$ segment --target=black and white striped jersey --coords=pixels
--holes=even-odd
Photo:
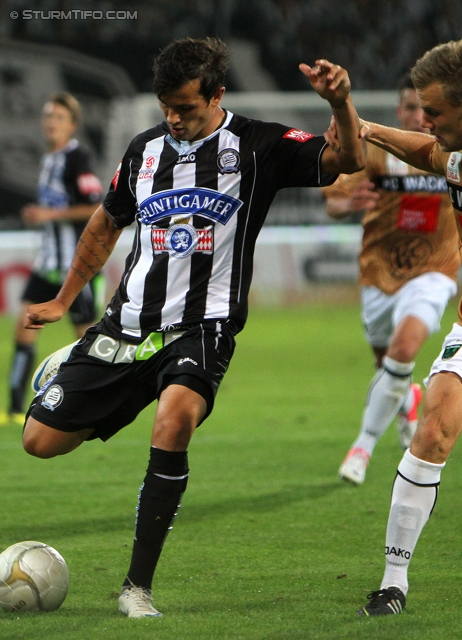
[[[64,147],[54,152],[46,153],[42,159],[39,177],[38,192],[38,202],[41,206],[59,209],[63,209],[78,204],[96,204],[101,202],[103,191],[100,181],[93,172],[90,154],[87,150],[82,148],[76,139],[71,139]],[[51,221],[43,224],[42,237],[42,246],[34,264],[33,270],[45,278],[57,284],[63,282],[73,258],[77,242],[86,224],[82,221],[71,221],[55,222]]]
[[[129,146],[104,201],[104,208],[119,229],[136,222],[137,226],[132,250],[126,261],[126,267],[119,286],[107,309],[104,321],[108,331],[137,339],[168,328],[189,326],[211,319],[232,322],[236,332],[242,329],[246,319],[255,243],[273,198],[280,188],[295,186],[311,187],[331,184],[336,175],[321,175],[320,161],[325,145],[324,139],[284,125],[253,120],[227,112],[223,124],[210,136],[192,143],[178,142],[171,137],[165,123],[138,135]]]

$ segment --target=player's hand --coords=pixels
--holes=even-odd
[[[338,65],[336,65],[324,59],[318,59],[313,67],[303,63],[299,65],[300,70],[309,80],[314,90],[323,98],[329,101],[333,107],[338,107],[345,103],[350,94],[351,86],[350,80],[347,71]]]
[[[40,225],[51,220],[56,220],[59,216],[59,210],[34,204],[28,204],[21,209],[21,216],[24,222],[29,225]]]
[[[335,151],[340,152],[340,146],[337,131],[336,121],[334,116],[332,116],[329,127],[325,132],[324,137],[326,141]],[[359,119],[360,128],[358,134],[360,138],[367,140],[371,132],[371,128],[369,123],[360,118]]]
[[[59,321],[64,316],[67,311],[64,306],[60,301],[56,299],[45,303],[30,305],[26,313],[26,319],[24,327],[28,329],[43,329],[45,324]]]
[[[379,193],[376,191],[374,183],[366,179],[359,183],[350,196],[350,203],[349,210],[352,212],[368,211],[374,209],[379,198]]]

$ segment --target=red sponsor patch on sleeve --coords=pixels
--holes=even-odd
[[[122,163],[119,163],[119,165],[117,168],[111,181],[111,183],[114,189],[114,191],[117,187],[118,182]]]
[[[85,196],[93,194],[100,194],[102,191],[102,186],[97,176],[91,173],[87,173],[83,174],[80,174],[77,179],[77,182],[80,193]]]
[[[293,128],[286,132],[283,136],[283,138],[295,140],[299,142],[305,142],[309,139],[315,137],[314,135],[309,133],[302,130]]]

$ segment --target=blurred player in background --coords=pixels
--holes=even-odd
[[[131,618],[160,616],[152,605],[151,584],[162,547],[186,488],[189,472],[187,449],[195,429],[211,413],[218,388],[234,352],[235,336],[246,323],[255,242],[277,190],[292,186],[314,187],[332,183],[339,172],[357,171],[365,165],[365,154],[351,97],[348,74],[339,66],[320,59],[313,68],[303,64],[299,67],[319,95],[330,102],[343,139],[341,156],[325,144],[324,139],[282,124],[261,122],[227,112],[219,106],[224,92],[223,81],[229,58],[225,44],[216,38],[177,40],[163,49],[154,65],[154,88],[166,121],[139,135],[131,142],[102,206],[94,213],[78,244],[73,262],[61,291],[53,301],[29,308],[27,327],[37,328],[61,318],[86,282],[104,265],[124,227],[136,221],[137,231],[121,282],[100,323],[89,330],[60,369],[41,389],[32,406],[23,432],[26,452],[44,459],[70,452],[87,439],[107,439],[134,420],[142,409],[158,398],[151,441],[149,466],[140,492],[131,562],[119,600],[120,611]]]
[[[365,170],[351,175],[343,175],[331,186],[323,189],[328,214],[338,219],[364,210],[362,221],[364,229],[361,252],[359,257],[362,311],[362,317],[366,336],[375,356],[376,373],[369,386],[360,432],[339,469],[340,477],[357,485],[364,482],[369,461],[377,442],[397,415],[400,444],[404,449],[408,449],[417,426],[418,410],[422,395],[421,386],[411,381],[416,356],[428,337],[440,328],[440,321],[449,299],[457,292],[456,283],[459,265],[458,236],[451,203],[444,177],[426,173],[412,167],[381,148],[368,144],[368,155]],[[410,75],[401,81],[397,114],[403,130],[422,132],[423,113]]]
[[[90,153],[81,147],[74,135],[81,120],[81,107],[76,98],[64,91],[50,95],[43,108],[41,122],[47,150],[41,161],[38,189],[38,204],[28,204],[21,211],[22,218],[27,226],[42,228],[42,246],[22,296],[22,303],[15,331],[15,344],[9,380],[9,408],[0,417],[0,422],[23,424],[25,393],[35,361],[37,332],[25,328],[27,310],[30,304],[44,302],[57,294],[69,269],[76,245],[84,227],[102,198],[102,186],[93,171]],[[99,275],[83,288],[70,308],[69,313],[77,338],[82,337],[101,311],[104,293],[103,276]]]
[[[442,350],[430,369],[419,424],[411,444],[399,464],[392,492],[385,547],[386,564],[380,589],[369,594],[367,603],[357,613],[364,616],[400,614],[405,607],[408,588],[408,570],[418,539],[436,504],[442,469],[462,430],[462,299],[459,304],[458,320],[444,340]],[[415,132],[407,132],[371,123],[364,123],[362,134],[373,143],[421,169],[445,176],[460,237],[462,235],[462,39],[436,46],[418,60],[411,73],[424,115],[422,125],[430,130],[431,136]],[[428,594],[432,605],[438,600],[433,587]],[[440,532],[440,539],[444,542],[444,532]]]

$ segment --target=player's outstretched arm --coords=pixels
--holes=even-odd
[[[360,135],[369,142],[388,151],[400,159],[413,166],[419,169],[435,173],[435,168],[431,163],[431,151],[436,143],[433,136],[423,133],[411,131],[407,131],[361,120],[361,130]]]
[[[311,67],[303,63],[299,65],[300,70],[309,80],[314,90],[324,99],[330,103],[337,123],[337,131],[340,144],[340,150],[336,156],[334,149],[328,148],[324,151],[322,158],[322,170],[326,173],[352,173],[364,168],[366,160],[366,145],[359,135],[359,119],[351,98],[351,84],[348,74],[345,69],[326,60],[320,59]]]
[[[85,285],[99,272],[108,259],[122,231],[115,228],[112,219],[108,216],[103,207],[99,206],[87,224],[78,242],[72,263],[65,280],[55,299],[45,303],[32,305],[28,309],[25,327],[31,329],[42,329],[45,323],[55,322],[61,319]]]

